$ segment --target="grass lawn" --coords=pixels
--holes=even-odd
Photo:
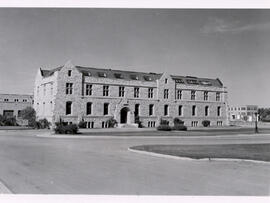
[[[247,159],[251,160],[270,161],[270,144],[227,144],[225,145],[149,145],[135,146],[130,148],[132,149],[157,153],[182,157],[189,157],[194,159],[211,158],[228,158]]]

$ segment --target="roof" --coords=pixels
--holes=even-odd
[[[191,76],[183,76],[171,75],[172,79],[174,79],[176,82],[177,83],[189,85],[193,85],[210,86],[219,87],[219,88],[223,87],[223,83],[217,78],[217,79],[204,78],[200,78]]]
[[[162,73],[154,73],[150,72],[148,73],[144,72],[126,71],[120,70],[104,69],[91,67],[75,66],[79,72],[86,76],[99,77],[101,77],[113,79],[134,80],[143,81],[154,81],[160,79],[162,75]],[[171,75],[172,79],[176,81],[176,83],[180,83],[188,85],[214,86],[215,87],[223,87],[222,83],[219,79],[199,78],[191,76],[183,76]],[[61,66],[51,70],[44,70],[40,69],[43,77],[47,77],[51,76],[55,72],[60,70],[65,66]]]

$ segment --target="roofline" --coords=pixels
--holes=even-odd
[[[0,95],[12,95],[16,96],[14,95],[23,96],[33,96],[33,94],[22,94],[10,93],[12,94],[8,93],[0,93]]]

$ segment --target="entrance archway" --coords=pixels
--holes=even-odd
[[[128,115],[129,111],[130,111],[128,107],[125,107],[121,109],[120,114],[120,123],[125,124],[123,123],[128,123]]]

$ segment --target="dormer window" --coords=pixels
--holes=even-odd
[[[133,80],[139,80],[139,77],[136,75],[130,75],[130,78]]]
[[[166,77],[165,79],[165,84],[169,83],[168,82],[168,79]]]
[[[203,85],[211,86],[212,85],[210,81],[201,81],[199,82]]]
[[[175,82],[178,83],[183,83],[185,82],[181,79],[176,79]]]
[[[123,79],[123,75],[119,73],[116,73],[114,74],[115,78],[119,79]]]
[[[149,76],[144,76],[144,79],[147,81],[152,81],[152,78]]]
[[[101,77],[102,77],[106,78],[107,76],[107,74],[103,72],[98,72],[98,76]]]
[[[68,75],[70,78],[72,71],[72,70],[68,70]]]
[[[197,85],[199,84],[197,80],[192,79],[188,79],[186,80],[188,84],[192,84]]]

